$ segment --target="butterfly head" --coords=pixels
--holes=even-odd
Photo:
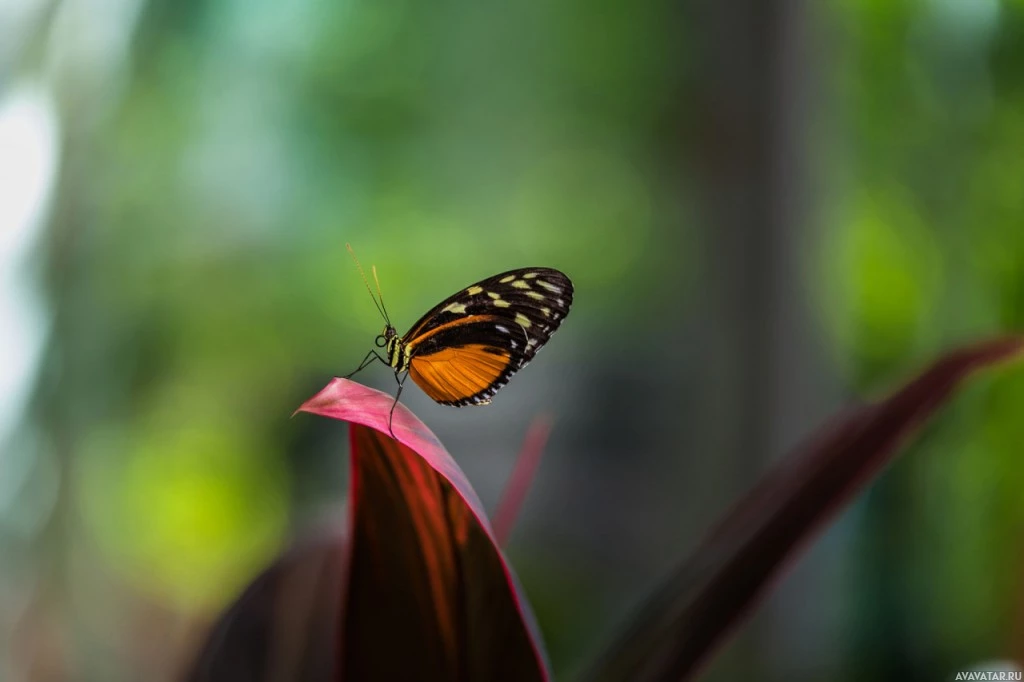
[[[385,326],[385,327],[382,333],[376,337],[375,343],[377,347],[384,347],[388,345],[390,341],[396,337],[397,333],[395,328],[389,324]]]
[[[389,324],[384,328],[383,333],[376,338],[376,346],[385,348],[387,357],[387,364],[399,372],[408,370],[411,358],[408,347],[397,334],[394,327]]]

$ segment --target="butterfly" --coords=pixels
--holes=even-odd
[[[555,269],[539,267],[510,270],[482,280],[449,296],[424,314],[403,336],[399,336],[386,311],[375,266],[373,272],[378,294],[375,299],[352,247],[347,245],[367,288],[385,322],[384,331],[375,339],[375,345],[383,350],[384,356],[372,348],[349,378],[376,360],[394,369],[398,388],[388,420],[392,436],[391,419],[408,376],[434,401],[450,406],[487,405],[516,372],[528,364],[554,333],[568,313],[573,300],[573,284],[565,274]]]

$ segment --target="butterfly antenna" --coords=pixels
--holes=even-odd
[[[375,265],[371,266],[373,277],[374,277],[379,299],[383,314],[388,325],[391,325],[386,309],[383,298]]]
[[[373,292],[369,285],[363,269],[350,244],[346,243],[346,247],[356,265],[363,282],[366,287],[378,310],[384,318],[386,322],[390,325],[390,323],[386,314],[382,307],[382,302],[379,304],[373,294]]]

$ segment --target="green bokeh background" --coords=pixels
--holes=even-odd
[[[484,410],[442,408],[411,388],[407,404],[438,433],[493,509],[530,421],[550,412],[557,426],[508,552],[535,607],[559,679],[578,671],[716,518],[768,465],[841,405],[875,397],[943,349],[965,340],[1024,328],[1024,4],[1016,0],[920,0],[736,3],[726,11],[709,2],[530,0],[516,3],[220,0],[10,0],[0,3],[0,308],[7,398],[0,402],[0,680],[171,680],[185,666],[211,619],[289,540],[344,504],[346,440],[342,426],[289,414],[333,376],[353,370],[383,325],[343,247],[349,241],[366,264],[376,264],[391,317],[403,329],[443,296],[497,271],[531,265],[559,267],[577,284],[574,310],[550,346]],[[942,680],[983,660],[1024,658],[1024,464],[1024,369],[1010,369],[978,381],[958,397],[912,449],[807,555],[752,622],[707,671],[707,680]],[[390,392],[394,379],[379,366],[360,379]]]

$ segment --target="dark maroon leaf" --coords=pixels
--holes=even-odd
[[[964,348],[948,354],[887,399],[849,411],[827,425],[803,447],[780,462],[735,506],[667,583],[652,596],[620,640],[613,644],[588,679],[603,681],[689,680],[733,629],[749,614],[783,566],[845,505],[874,478],[893,457],[909,435],[944,402],[959,383],[977,369],[1021,354],[1022,339],[1010,338]]]
[[[294,547],[280,558],[250,585],[213,628],[187,679],[191,682],[246,682],[258,680],[287,680],[291,682],[331,682],[334,678],[337,656],[336,647],[343,572],[347,547],[343,532],[329,532]]]
[[[393,425],[398,441],[387,435],[393,397],[344,379],[336,379],[299,410],[350,422],[351,462],[348,531],[293,550],[260,576],[228,611],[214,629],[189,680],[301,680],[305,681],[448,680],[464,682],[503,680],[547,682],[550,678],[535,622],[513,574],[502,555],[478,497],[454,461],[431,431],[401,404],[396,408]]]
[[[371,429],[352,424],[353,471],[358,477],[349,590],[343,630],[345,680],[546,680],[546,673],[520,609],[519,598],[494,541],[453,486],[410,449]]]
[[[414,679],[419,680],[545,680],[549,677],[535,624],[512,572],[501,553],[479,499],[458,466],[429,429],[401,404],[395,412],[393,426],[398,441],[387,436],[392,396],[337,378],[300,410],[351,422],[352,543],[347,594],[342,624],[341,656],[346,680]]]

